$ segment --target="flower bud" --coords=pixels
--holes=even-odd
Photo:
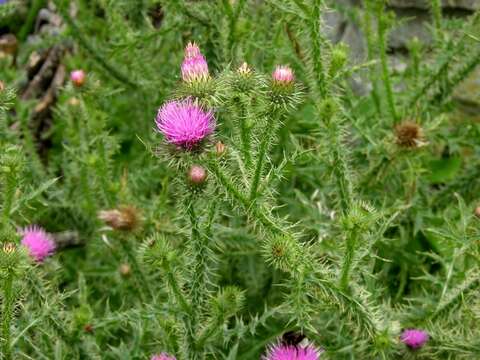
[[[11,254],[15,252],[16,250],[16,245],[13,243],[5,243],[3,246],[3,252],[6,254]]]
[[[226,146],[220,141],[218,141],[215,145],[215,147],[216,155],[220,157],[221,156],[225,154],[226,150]]]
[[[207,173],[205,169],[202,166],[198,165],[193,165],[190,169],[188,173],[188,178],[189,182],[193,185],[201,185],[205,183],[207,177]]]
[[[474,215],[478,218],[480,218],[480,206],[477,206],[474,211]]]
[[[92,324],[88,323],[84,325],[84,331],[87,333],[92,333],[94,329]]]
[[[185,49],[185,56],[183,62],[181,66],[182,79],[188,83],[197,81],[201,81],[205,80],[209,78],[209,71],[207,62],[205,58],[202,54],[198,46],[194,43],[189,43]]]
[[[120,274],[124,277],[126,277],[130,275],[131,273],[131,268],[129,264],[125,263],[124,263],[120,265],[119,270]]]
[[[71,107],[76,107],[80,104],[80,100],[74,97],[71,98],[67,100],[69,101],[67,101],[68,105],[73,106]]]
[[[240,75],[245,76],[249,76],[252,72],[251,68],[249,66],[246,62],[243,62],[240,66],[237,71]]]
[[[3,82],[0,80],[0,92],[4,91],[5,90],[5,86]]]
[[[274,84],[282,86],[287,86],[292,85],[294,81],[294,77],[293,70],[288,66],[284,66],[278,65],[275,69],[272,75],[272,77]]]
[[[140,213],[138,209],[132,206],[122,206],[117,209],[103,210],[98,213],[98,218],[109,226],[115,230],[128,231],[132,231],[136,229],[140,223],[141,219]]]
[[[70,73],[70,78],[74,86],[78,87],[82,87],[84,84],[86,80],[86,75],[84,71],[82,70],[75,70]]]

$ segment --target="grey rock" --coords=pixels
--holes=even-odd
[[[389,0],[389,6],[399,8],[406,8],[429,9],[430,7],[430,1],[426,0]],[[442,0],[442,6],[446,8],[460,8],[469,10],[473,10],[480,9],[480,0]]]

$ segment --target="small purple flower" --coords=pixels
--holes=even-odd
[[[307,345],[306,347],[295,346],[289,345],[277,344],[269,349],[268,354],[264,356],[262,360],[318,360],[320,357],[322,351],[318,349],[311,345]]]
[[[400,338],[402,342],[412,349],[417,349],[423,347],[425,343],[429,340],[429,336],[427,332],[423,330],[415,329],[408,329],[404,331],[403,332]]]
[[[152,355],[151,360],[176,360],[176,358],[165,353],[161,353],[161,354]]]
[[[278,84],[283,85],[288,85],[294,82],[294,77],[293,70],[288,66],[284,66],[278,65],[275,69],[272,75],[273,81]]]
[[[156,119],[156,124],[158,129],[165,137],[167,142],[189,150],[197,145],[215,130],[215,120],[212,111],[205,111],[197,104],[189,98],[184,100],[178,100],[170,101],[163,105],[159,110]]]
[[[0,0],[0,5],[5,4],[10,0]]]
[[[34,225],[26,228],[22,230],[23,237],[21,241],[22,245],[27,248],[29,254],[35,261],[39,263],[43,262],[45,258],[53,254],[55,250],[55,243],[53,240],[52,236],[40,227]]]
[[[205,58],[202,54],[198,46],[194,43],[189,43],[185,49],[185,56],[183,62],[181,66],[182,78],[185,82],[189,82],[203,80],[207,79],[209,76],[209,71],[207,62]]]

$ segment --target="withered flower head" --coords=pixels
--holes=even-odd
[[[136,208],[132,206],[122,206],[117,209],[103,210],[98,213],[98,218],[104,222],[114,230],[131,231],[135,230],[139,226],[141,219],[140,211]]]
[[[3,252],[7,254],[10,254],[16,251],[16,245],[13,243],[4,243],[3,246]]]
[[[407,148],[416,148],[422,145],[424,137],[422,128],[419,124],[413,121],[407,120],[395,126],[395,130],[396,142],[399,146]]]

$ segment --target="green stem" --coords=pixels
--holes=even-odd
[[[364,12],[364,25],[367,43],[367,59],[369,62],[374,60],[376,52],[376,48],[374,36],[372,28],[372,20],[371,15],[373,12],[373,7],[372,0],[365,0],[366,8]],[[377,114],[381,115],[381,105],[378,86],[378,75],[377,77],[378,66],[371,66],[369,69],[370,77],[373,87],[371,93],[372,98],[374,103]]]
[[[355,228],[347,234],[346,251],[344,255],[344,259],[343,264],[341,269],[340,282],[340,287],[343,291],[347,291],[348,289],[350,274],[351,269],[357,242],[358,236],[358,232]]]
[[[136,258],[134,255],[132,250],[128,243],[128,240],[125,236],[119,239],[120,243],[124,252],[132,266],[134,271],[133,272],[135,277],[137,281],[139,294],[141,297],[143,302],[146,302],[147,296],[146,298],[144,290],[148,291],[147,292],[152,300],[154,298],[154,294],[145,275],[140,267]]]
[[[312,14],[309,16],[310,36],[313,66],[313,71],[315,75],[317,89],[321,98],[325,97],[327,93],[325,71],[323,67],[322,51],[321,48],[325,42],[322,34],[321,33],[321,23],[322,19],[321,8],[323,4],[323,0],[314,0],[312,8],[307,12]]]
[[[11,323],[13,316],[13,305],[14,301],[13,290],[13,273],[9,272],[3,283],[3,293],[4,291],[2,318],[2,344],[3,360],[12,360],[11,341]]]
[[[439,41],[440,39],[442,28],[442,9],[441,0],[431,0],[431,6],[432,14],[434,25],[434,34],[436,41]]]
[[[273,136],[276,132],[279,120],[278,114],[274,114],[272,117],[271,123],[267,123],[264,130],[262,137],[255,167],[254,175],[251,183],[250,192],[249,198],[250,202],[254,201],[257,196],[258,187],[260,183],[261,178],[264,168],[265,159],[269,148],[273,140]]]
[[[389,110],[392,118],[395,123],[399,119],[396,111],[393,91],[391,81],[388,64],[387,49],[386,50],[387,44],[386,35],[388,28],[387,16],[384,11],[384,5],[382,1],[382,5],[378,5],[377,11],[378,27],[378,40],[382,73],[383,80],[386,93]]]

